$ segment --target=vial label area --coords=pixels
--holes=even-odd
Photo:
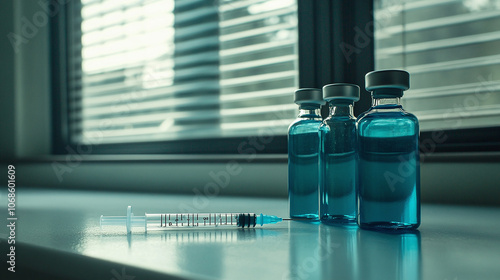
[[[417,224],[419,219],[418,214],[419,204],[417,192],[419,191],[419,165],[416,135],[397,137],[360,137],[359,166],[359,201],[360,205],[359,210],[360,224],[380,224],[409,226]]]

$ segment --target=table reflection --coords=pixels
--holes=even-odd
[[[421,254],[420,235],[419,231],[403,233],[390,233],[359,230],[357,238],[358,246],[358,256],[361,279],[404,279],[408,280],[421,279]]]
[[[282,279],[404,279],[408,280],[421,279],[421,249],[419,232],[390,233],[362,230],[355,226],[333,226],[321,224],[316,226],[305,227],[299,223],[293,223],[289,224],[290,243],[289,272]],[[317,231],[313,235],[312,231]]]
[[[317,221],[312,222],[306,221],[293,221],[289,223],[289,266],[290,268],[287,273],[281,279],[320,279],[322,263],[324,260],[323,251],[322,247],[328,245],[321,243],[320,232],[320,223]],[[331,248],[327,248],[327,250],[331,250]]]
[[[322,274],[323,278],[331,276],[335,276],[339,279],[359,279],[360,272],[358,263],[358,245],[357,238],[358,226],[331,226],[323,224],[320,227],[320,232],[321,242],[325,245],[321,246],[323,255],[325,260],[322,264]]]

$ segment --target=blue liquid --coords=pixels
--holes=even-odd
[[[340,223],[356,223],[356,190],[355,186],[356,170],[356,165],[355,152],[343,154],[336,154],[324,155],[322,158],[322,163],[325,167],[324,180],[321,186],[320,213],[320,217],[323,222]]]
[[[359,202],[358,224],[362,227],[376,229],[416,229],[420,223],[420,181],[418,143],[418,120],[412,115],[401,110],[384,113],[368,113],[358,121],[359,161]]]
[[[356,163],[355,143],[356,138],[355,125],[355,119],[347,117],[327,119],[321,127],[321,159],[320,164],[321,168],[320,183],[320,217],[322,222],[331,223],[356,223],[357,200],[356,187]]]
[[[290,126],[288,137],[288,187],[289,201],[290,217],[295,218],[301,218],[318,219],[318,202],[319,198],[318,193],[319,185],[319,126],[322,122],[318,120],[301,120],[294,123]]]

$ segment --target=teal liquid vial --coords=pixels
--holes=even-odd
[[[291,218],[301,218],[318,219],[319,163],[319,129],[322,119],[320,113],[320,107],[324,103],[320,89],[314,89],[306,88],[295,91],[295,103],[299,105],[299,113],[298,117],[290,126],[288,130],[288,184],[289,206],[289,213]]]
[[[339,83],[323,86],[323,98],[329,103],[330,111],[329,116],[325,119],[320,127],[320,216],[321,222],[341,224],[355,224],[357,213],[357,166],[356,143],[356,120],[353,114],[353,103],[359,100],[359,87],[356,85]]]
[[[360,227],[370,229],[416,229],[420,224],[420,178],[418,141],[419,135],[419,124],[417,118],[403,109],[399,99],[403,96],[403,91],[409,89],[409,72],[397,70],[372,71],[366,75],[366,89],[371,92],[373,100],[371,109],[359,116],[357,123],[359,164],[358,223]]]

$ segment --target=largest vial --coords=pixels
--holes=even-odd
[[[319,181],[319,127],[322,121],[320,110],[321,105],[326,103],[323,99],[321,90],[312,88],[303,88],[295,91],[294,98],[295,103],[299,105],[299,113],[297,119],[289,126],[288,133],[288,183],[289,205],[289,213],[291,218],[297,218],[318,219]]]
[[[358,223],[361,228],[374,229],[416,229],[420,224],[420,178],[418,141],[419,137],[419,126],[418,119],[412,114],[405,111],[400,103],[403,92],[409,88],[410,76],[408,72],[399,70],[383,70],[368,73],[365,77],[366,90],[371,92],[372,98],[372,107],[366,112],[359,116],[357,123],[359,164]]]

